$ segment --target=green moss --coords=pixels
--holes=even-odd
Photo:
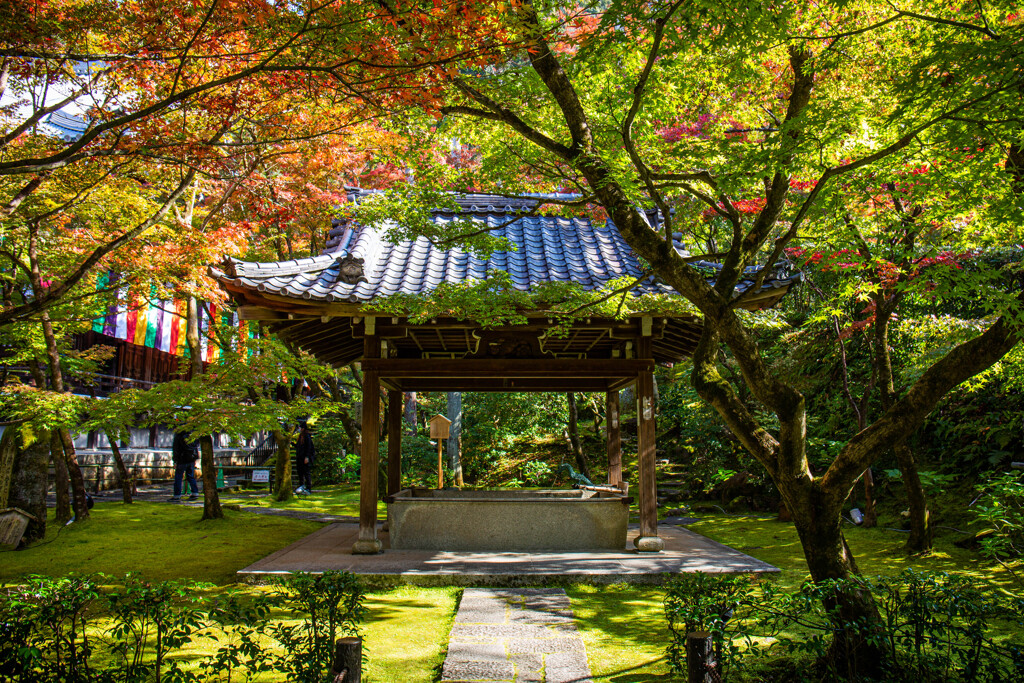
[[[861,572],[866,575],[893,575],[909,567],[921,570],[965,573],[980,581],[1006,589],[1013,588],[1013,577],[1000,566],[991,562],[978,553],[956,547],[952,543],[964,535],[950,530],[936,529],[933,553],[920,556],[908,556],[902,549],[906,534],[880,527],[867,529],[846,524],[844,533]],[[687,528],[778,567],[782,570],[777,579],[785,585],[797,586],[808,577],[808,570],[796,531],[793,524],[759,517],[747,516],[701,515],[701,519]]]
[[[339,484],[325,487],[315,486],[313,494],[308,496],[295,496],[287,501],[281,502],[274,500],[270,493],[244,493],[233,495],[229,494],[222,496],[222,503],[258,507],[266,507],[326,514],[359,517],[359,484]],[[378,501],[378,518],[386,517],[386,506],[382,501]]]
[[[116,576],[135,571],[154,581],[185,578],[218,584],[232,583],[238,570],[320,528],[320,523],[225,510],[225,519],[201,521],[202,509],[162,503],[137,502],[130,505],[119,503],[97,503],[88,521],[61,528],[50,518],[45,539],[21,551],[0,552],[0,582],[11,583],[26,574],[64,575],[70,572],[107,574]]]
[[[663,614],[664,591],[659,588],[624,585],[598,587],[578,585],[567,589],[580,633],[584,640],[594,681],[614,681],[618,683],[640,683],[650,681],[684,681],[670,674],[665,652],[670,637]]]
[[[368,613],[364,631],[364,645],[368,659],[365,679],[374,683],[400,683],[435,680],[445,658],[448,638],[461,588],[427,588],[404,586],[388,591],[380,591],[369,594],[366,602]]]

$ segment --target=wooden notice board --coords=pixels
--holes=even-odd
[[[439,414],[430,418],[429,422],[431,439],[445,439],[449,438],[450,427],[451,421],[444,416]]]
[[[441,490],[444,486],[443,460],[442,449],[442,440],[449,438],[450,427],[451,421],[445,417],[438,414],[429,419],[430,431],[430,439],[437,439],[438,455],[438,481],[437,488]]]

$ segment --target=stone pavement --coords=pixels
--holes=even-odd
[[[358,574],[368,585],[383,586],[400,584],[465,586],[510,588],[524,586],[557,585],[570,581],[595,584],[628,583],[660,584],[681,572],[730,573],[770,573],[780,571],[775,567],[679,526],[659,526],[659,534],[665,541],[665,551],[658,553],[639,553],[632,546],[632,539],[640,532],[636,525],[629,526],[626,547],[619,551],[569,552],[468,552],[390,549],[388,533],[379,532],[386,552],[375,555],[352,555],[351,548],[358,536],[358,523],[338,523],[329,525],[239,571],[239,580],[259,582],[274,575],[299,571],[316,573],[328,570],[343,570]]]
[[[590,671],[583,642],[576,628],[568,596],[561,588],[534,589],[488,589],[472,588],[464,591],[451,633],[447,656],[443,668],[442,683],[494,682],[519,683],[591,683]]]

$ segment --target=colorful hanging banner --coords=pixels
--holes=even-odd
[[[187,357],[187,303],[178,299],[164,300],[156,298],[155,285],[147,298],[140,297],[136,291],[119,290],[116,304],[109,306],[105,314],[93,320],[92,331],[141,346],[152,348],[181,357]],[[219,356],[221,351],[216,332],[210,329],[210,320],[218,320],[221,325],[238,331],[224,335],[232,349],[245,345],[247,339],[254,338],[256,331],[239,320],[236,312],[210,303],[201,303],[198,309],[201,355],[205,362],[214,362]],[[116,281],[111,276],[102,276],[97,283],[97,289],[107,288]]]

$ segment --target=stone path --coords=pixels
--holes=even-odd
[[[583,641],[576,629],[568,596],[559,588],[537,589],[492,589],[468,588],[464,591],[451,633],[441,679],[443,683],[467,683],[472,681],[530,683],[592,683]]]

